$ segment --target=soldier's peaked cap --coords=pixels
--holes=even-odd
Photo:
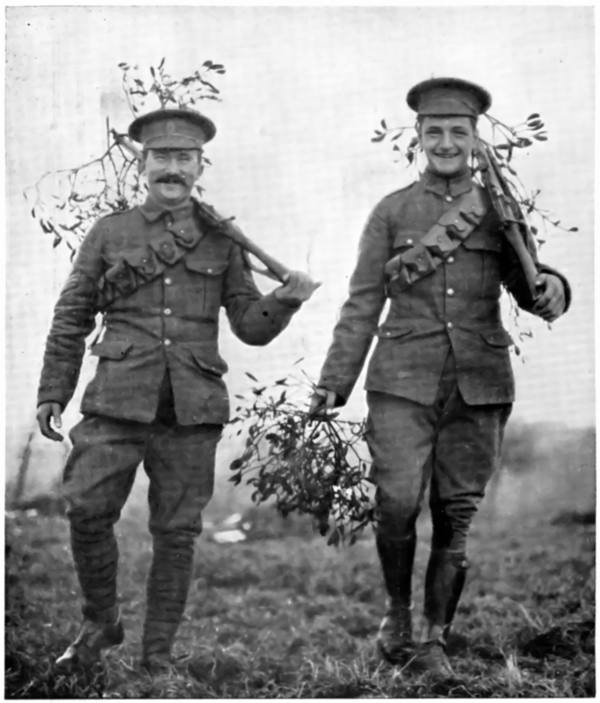
[[[184,108],[176,109],[161,109],[150,112],[135,119],[128,128],[128,135],[132,140],[142,143],[145,148],[201,148],[203,144],[211,140],[216,135],[216,128],[213,122],[207,117],[196,111]]]
[[[466,116],[475,118],[488,110],[492,102],[490,93],[479,85],[462,79],[450,77],[442,77],[425,80],[419,83],[410,89],[406,98],[408,105],[421,116],[441,116],[445,115]]]

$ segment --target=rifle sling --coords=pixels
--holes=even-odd
[[[481,222],[487,211],[487,206],[482,192],[475,184],[472,189],[460,197],[453,207],[446,211],[422,238],[408,249],[396,255],[386,263],[384,268],[388,290],[392,283],[395,290],[403,291],[422,278],[431,274],[465,241]]]

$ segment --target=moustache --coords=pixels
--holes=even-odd
[[[178,176],[174,175],[168,175],[166,176],[159,177],[154,181],[157,183],[175,183],[180,185],[185,186],[186,184],[185,180]]]

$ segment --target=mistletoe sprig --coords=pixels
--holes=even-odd
[[[126,135],[114,130],[106,120],[106,149],[101,155],[84,164],[43,174],[34,185],[25,190],[24,195],[30,206],[30,213],[45,235],[51,235],[53,248],[63,243],[69,250],[72,259],[93,222],[104,214],[127,209],[141,202],[146,195],[137,168],[137,156],[128,145]],[[166,71],[164,58],[155,66],[149,66],[150,80],[146,82],[140,77],[139,68],[123,62],[118,64],[122,74],[122,87],[129,106],[134,116],[144,109],[154,109],[160,107],[194,107],[199,100],[220,100],[220,91],[208,77],[212,74],[225,74],[225,66],[207,60],[192,74],[175,79]],[[209,160],[203,156],[203,162],[210,164]],[[148,105],[154,99],[154,105]]]
[[[212,73],[220,75],[225,74],[226,70],[223,64],[214,63],[210,60],[204,61],[201,67],[189,75],[176,79],[171,76],[165,69],[165,57],[155,66],[149,66],[150,79],[144,80],[137,65],[130,66],[127,62],[122,62],[117,65],[122,71],[122,87],[130,108],[134,115],[146,110],[171,107],[178,108],[192,107],[202,100],[215,100],[220,101],[220,91],[210,79]],[[158,101],[159,105],[148,106],[148,100],[154,102]]]
[[[548,141],[548,134],[543,121],[539,113],[532,113],[522,122],[514,126],[509,125],[487,113],[483,116],[489,121],[491,136],[487,139],[479,138],[490,147],[499,165],[504,172],[506,181],[526,217],[535,218],[539,226],[531,223],[530,230],[540,246],[544,244],[548,226],[570,232],[578,232],[578,227],[565,227],[550,211],[539,206],[537,200],[541,193],[539,189],[529,191],[521,180],[512,162],[515,152],[531,147],[536,142]],[[414,133],[414,127],[405,126],[389,127],[383,118],[371,139],[372,143],[387,140],[393,144],[392,149],[396,157],[395,162],[404,161],[408,167],[416,167],[419,150],[419,142]]]
[[[100,156],[80,166],[44,173],[34,185],[25,190],[24,196],[31,206],[30,213],[45,234],[53,237],[53,249],[62,243],[69,249],[71,258],[75,255],[79,245],[93,222],[106,213],[124,210],[139,202],[143,194],[135,158],[117,141],[112,139],[110,126],[107,121],[107,138],[110,144]]]
[[[284,516],[293,513],[310,515],[316,528],[322,536],[327,536],[327,543],[336,546],[343,543],[353,544],[366,526],[374,520],[371,486],[366,477],[367,462],[361,457],[360,446],[363,440],[364,423],[340,420],[337,413],[331,411],[317,420],[287,397],[291,387],[287,378],[279,379],[269,386],[261,384],[255,376],[247,372],[247,376],[257,384],[251,390],[251,398],[235,395],[241,402],[230,424],[239,425],[237,436],[245,435],[245,448],[239,457],[232,461],[230,481],[237,485],[243,481],[253,487],[252,500],[256,503],[273,500],[276,509]]]

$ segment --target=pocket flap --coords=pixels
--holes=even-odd
[[[218,276],[224,273],[228,265],[228,261],[201,260],[189,258],[185,258],[185,265],[188,270],[208,276]]]
[[[498,253],[502,252],[503,242],[502,232],[498,232],[494,234],[480,230],[474,232],[463,242],[463,246],[467,249],[474,250],[483,250],[492,251]]]
[[[394,237],[393,248],[396,249],[404,248],[412,246],[421,240],[424,234],[422,231],[416,230],[401,229],[396,232]]]
[[[489,332],[481,332],[482,337],[490,346],[501,347],[509,347],[514,343],[510,334],[505,329],[500,329]]]
[[[91,354],[103,358],[115,360],[119,360],[125,357],[133,345],[131,342],[124,340],[115,340],[105,341],[103,340],[94,345],[91,349]]]
[[[228,369],[226,362],[213,350],[209,349],[203,344],[185,344],[186,348],[188,348],[196,364],[204,371],[220,378]]]
[[[384,324],[379,327],[377,331],[377,337],[384,339],[390,339],[397,338],[405,336],[409,334],[413,331],[413,327],[401,326],[388,326]]]

